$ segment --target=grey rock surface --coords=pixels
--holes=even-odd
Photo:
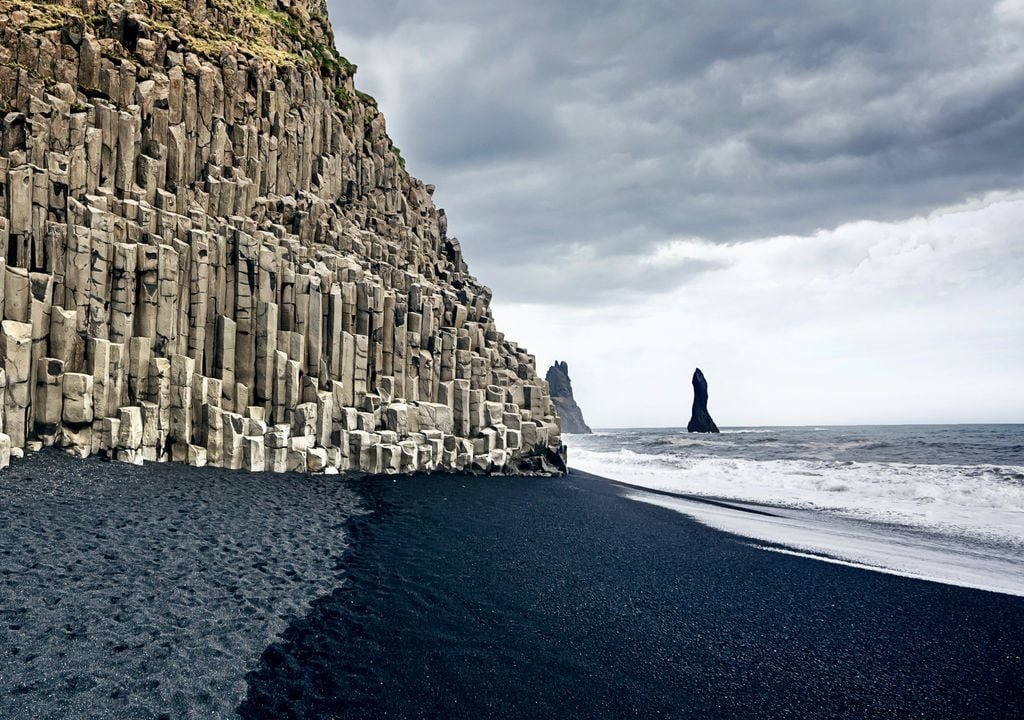
[[[560,362],[556,360],[546,373],[546,380],[549,386],[552,400],[557,410],[561,423],[561,430],[566,433],[575,434],[591,434],[592,430],[585,422],[582,411],[574,399],[571,381],[568,370],[568,365],[565,361]]]
[[[430,199],[434,188],[409,175],[373,98],[355,90],[353,65],[338,54],[322,0],[165,3],[159,0],[95,1],[83,15],[80,2],[8,3],[0,8],[0,388],[3,398],[0,429],[15,450],[40,441],[83,457],[96,454],[131,463],[171,460],[253,471],[303,468],[310,471],[547,473],[565,462],[556,411],[533,356],[497,330],[490,307],[491,291],[469,274],[458,240],[448,235],[446,214]],[[407,423],[386,410],[393,402],[406,408]]]

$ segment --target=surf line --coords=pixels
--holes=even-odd
[[[950,585],[1005,594],[1013,596],[1024,596],[1024,591],[1017,591],[998,586],[962,580],[955,581],[939,579],[933,576],[895,569],[880,565],[873,565],[846,560],[828,555],[804,552],[782,547],[752,543],[743,543],[755,549],[845,566],[853,568],[946,585]]]
[[[737,504],[713,497],[682,493],[648,487],[629,483],[574,469],[572,471],[594,478],[600,479],[625,489],[674,498],[746,513],[768,517],[778,518],[783,517],[763,509]]]

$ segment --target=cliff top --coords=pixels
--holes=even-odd
[[[143,71],[156,60],[167,58],[161,65],[179,64],[174,55],[194,54],[200,59],[218,62],[226,55],[234,54],[286,68],[292,66],[315,70],[343,110],[350,113],[358,105],[365,122],[383,121],[373,97],[355,89],[353,78],[358,67],[337,51],[325,0],[133,0],[56,0],[49,2],[26,0],[1,0],[0,12],[9,14],[10,22],[18,31],[36,34],[59,33],[55,46],[65,39],[76,45],[87,32],[99,39],[101,55],[114,60],[135,61]],[[0,64],[19,65],[19,58],[6,47],[0,47]],[[399,163],[405,165],[399,149],[390,143]],[[96,88],[78,88],[88,96]]]
[[[188,51],[215,60],[225,51],[234,51],[280,63],[301,63],[320,68],[324,75],[340,82],[354,75],[356,67],[337,52],[331,27],[323,0],[309,2],[282,0],[129,0],[121,3],[104,0],[56,0],[52,2],[25,0],[4,0],[3,9],[11,12],[13,21],[29,32],[65,31],[69,18],[75,18],[99,37],[113,38],[122,34],[113,32],[114,28],[129,30],[124,35],[129,41],[148,40],[153,32],[165,33],[170,49]],[[114,55],[120,50],[111,42],[106,50]],[[129,54],[137,52],[137,47],[123,48]]]

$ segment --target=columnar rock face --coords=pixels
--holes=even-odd
[[[0,451],[54,444],[81,456],[100,454],[131,463],[171,460],[253,470],[408,472],[433,469],[551,474],[565,468],[558,419],[545,381],[537,377],[534,358],[496,329],[489,309],[490,291],[469,274],[458,241],[447,234],[446,216],[431,201],[433,188],[408,175],[372,98],[354,90],[352,65],[336,53],[322,1],[189,0],[182,4],[157,0],[1,1],[0,12],[0,389],[3,395]]]
[[[560,362],[556,360],[546,373],[546,380],[549,386],[551,396],[561,422],[562,431],[573,434],[591,434],[592,431],[585,421],[582,412],[574,398],[571,382],[568,372],[568,366],[566,362]]]
[[[719,433],[719,430],[707,409],[708,397],[708,387],[707,382],[701,370],[696,368],[692,380],[694,395],[691,417],[687,427],[688,432],[711,433]]]

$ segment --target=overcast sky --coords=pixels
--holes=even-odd
[[[591,425],[602,427],[686,425],[691,398],[690,374],[699,365],[710,381],[711,411],[720,425],[1024,421],[1024,1],[634,0],[379,0],[373,3],[329,0],[339,50],[359,66],[356,86],[376,96],[412,174],[437,185],[435,199],[449,214],[449,232],[461,240],[471,271],[493,290],[498,327],[537,355],[541,373],[555,359],[568,361],[578,401]]]

